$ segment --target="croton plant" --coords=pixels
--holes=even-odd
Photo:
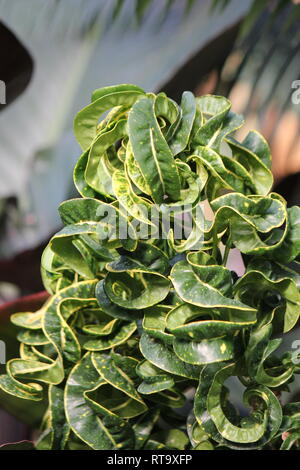
[[[135,85],[120,85],[94,90],[91,103],[77,114],[74,125],[76,137],[83,151],[74,170],[74,182],[80,197],[61,203],[59,210],[64,228],[51,239],[43,255],[41,265],[43,281],[50,297],[39,311],[14,314],[11,321],[19,327],[20,357],[7,362],[7,374],[0,376],[0,389],[23,400],[47,400],[48,408],[41,425],[41,434],[35,445],[37,449],[195,449],[289,449],[297,446],[300,435],[300,403],[281,398],[300,369],[298,357],[291,348],[276,354],[285,334],[297,326],[300,310],[300,207],[287,208],[284,198],[272,191],[271,155],[268,144],[259,133],[251,130],[241,143],[231,135],[244,124],[242,117],[232,112],[228,98],[210,95],[196,97],[190,92],[183,92],[180,106],[163,93],[146,93]],[[241,385],[245,407],[238,410],[229,398],[228,378]],[[241,253],[245,270],[241,277],[228,268],[228,256],[233,248]]]

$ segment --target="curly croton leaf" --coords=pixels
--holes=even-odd
[[[300,372],[298,356],[292,350],[276,354],[284,335],[297,325],[300,312],[300,207],[287,208],[282,197],[272,192],[271,156],[267,143],[260,134],[252,130],[241,143],[232,136],[243,123],[242,117],[232,112],[230,101],[220,96],[195,96],[190,92],[183,93],[180,105],[162,93],[155,95],[133,85],[117,85],[93,91],[91,103],[77,114],[73,127],[82,152],[74,171],[74,182],[80,197],[62,203],[59,209],[64,228],[51,239],[42,257],[41,269],[44,284],[51,296],[39,311],[12,315],[12,322],[19,327],[20,357],[7,362],[7,374],[0,376],[0,389],[24,400],[42,401],[48,393],[48,409],[42,422],[40,436],[35,445],[37,449],[195,449],[290,449],[298,446],[300,437],[300,403],[282,404],[281,392],[287,392],[295,374]],[[240,277],[227,267],[228,254],[235,247],[243,257],[246,272]],[[238,409],[230,400],[229,389],[233,376],[243,389],[245,408]]]

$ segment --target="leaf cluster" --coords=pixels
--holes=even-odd
[[[43,255],[41,265],[43,280],[51,298],[37,311],[14,314],[11,321],[19,327],[20,357],[9,361],[6,374],[0,377],[0,389],[25,400],[40,401],[47,392],[48,408],[43,420],[41,436],[35,445],[39,449],[272,449],[297,447],[300,430],[300,403],[281,404],[280,397],[299,371],[298,360],[293,351],[276,355],[284,335],[297,326],[300,310],[300,207],[287,208],[282,197],[272,192],[271,154],[267,143],[259,133],[252,131],[240,143],[231,134],[243,124],[242,117],[232,112],[230,102],[225,97],[208,95],[195,98],[191,92],[183,92],[180,106],[163,93],[155,95],[133,85],[118,85],[95,90],[90,103],[75,117],[74,128],[82,153],[74,170],[74,183],[81,197],[62,203],[59,209],[64,228],[51,239]],[[231,402],[226,380],[234,376],[244,387],[244,401],[250,412],[243,417]],[[226,266],[231,248],[239,250],[244,260],[245,272],[240,278]],[[188,216],[192,229],[179,239],[174,236],[177,222]],[[154,225],[150,214],[154,209],[159,224],[150,237],[140,236]],[[122,238],[115,224],[127,226],[127,236]],[[163,222],[165,212],[172,214],[168,228]],[[205,208],[209,207],[213,217],[208,217]],[[282,432],[289,437],[282,441]]]

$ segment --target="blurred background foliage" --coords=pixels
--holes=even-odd
[[[21,292],[26,294],[40,289],[39,264],[42,245],[59,226],[57,207],[60,202],[73,194],[72,169],[80,151],[73,135],[72,123],[75,113],[90,101],[90,90],[109,84],[133,82],[148,90],[158,90],[171,79],[184,65],[189,58],[193,58],[203,47],[228,28],[237,23],[247,10],[250,3],[233,0],[229,8],[213,9],[210,0],[193,1],[179,0],[170,1],[154,0],[150,2],[131,0],[116,1],[112,0],[26,0],[0,0],[1,20],[19,39],[29,51],[33,59],[34,69],[30,83],[22,95],[0,113],[0,194],[2,217],[0,236],[0,282],[5,282],[5,289],[1,291],[4,301],[16,296],[15,288],[7,283],[17,285]],[[193,74],[197,81],[206,62],[196,60],[196,70]]]
[[[80,151],[73,135],[72,122],[76,112],[89,102],[91,90],[107,85],[122,83],[134,83],[149,91],[163,90],[176,100],[186,88],[198,94],[209,93],[225,94],[232,100],[234,110],[246,116],[245,132],[251,128],[258,128],[271,143],[276,190],[282,193],[290,204],[300,204],[299,175],[300,169],[299,106],[291,102],[292,82],[299,79],[300,29],[300,6],[298,0],[139,0],[0,0],[0,21],[21,43],[32,58],[33,71],[24,91],[11,103],[0,107],[0,303],[43,289],[39,273],[40,256],[45,242],[60,226],[57,207],[60,202],[76,194],[72,182],[72,169]],[[5,405],[8,410],[16,409],[20,418],[33,424],[41,410],[25,414],[22,404],[6,401]],[[4,319],[0,324],[0,335],[9,345],[8,355],[14,353],[13,331]],[[1,415],[0,441],[9,440],[11,435],[1,436],[8,415]],[[15,424],[14,435],[27,433],[23,427]],[[12,50],[5,54],[15,54]]]

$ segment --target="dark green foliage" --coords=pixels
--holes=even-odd
[[[300,403],[281,404],[280,395],[299,371],[294,351],[275,356],[282,336],[297,325],[300,311],[299,277],[300,245],[299,207],[286,208],[286,203],[278,194],[270,193],[272,187],[271,158],[268,145],[261,135],[252,130],[241,144],[230,135],[244,123],[241,117],[230,111],[230,102],[223,97],[210,95],[196,98],[189,92],[184,92],[180,106],[162,93],[156,96],[132,85],[119,85],[94,91],[90,105],[79,112],[75,120],[75,132],[83,152],[74,171],[74,180],[81,197],[62,203],[59,209],[65,227],[52,238],[42,257],[42,274],[45,286],[51,296],[39,312],[14,314],[11,321],[19,327],[20,358],[9,361],[6,375],[0,376],[0,386],[3,391],[23,399],[41,400],[47,388],[49,407],[42,424],[42,434],[36,445],[38,449],[191,449],[200,450],[217,448],[250,449],[288,449],[297,445],[300,432]],[[250,413],[242,418],[230,402],[225,380],[236,376],[245,387],[244,402]],[[247,272],[240,278],[226,267],[229,250],[237,247],[244,259]],[[175,235],[178,216],[190,219],[191,231],[178,239]],[[213,211],[213,220],[206,220],[205,204]],[[153,213],[159,222],[150,236],[141,236],[154,228]],[[163,223],[163,215],[171,211],[169,227]],[[188,402],[190,413],[176,412]],[[290,433],[284,442],[281,436],[285,431]],[[119,234],[125,224],[126,236]]]

